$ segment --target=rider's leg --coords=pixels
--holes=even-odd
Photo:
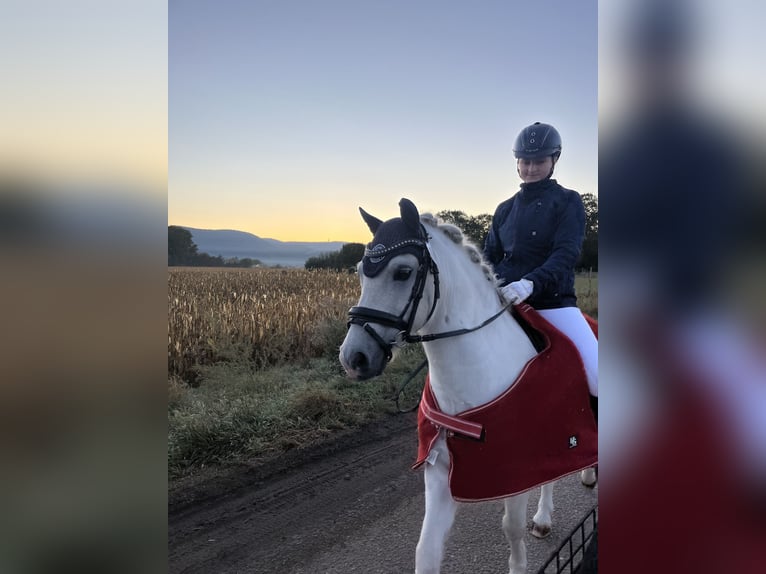
[[[588,383],[589,391],[592,396],[598,397],[598,341],[582,313],[577,307],[565,307],[563,308],[538,310],[541,315],[569,338],[578,350],[582,359]]]
[[[590,395],[590,406],[597,424],[598,420],[598,342],[590,326],[580,310],[576,306],[557,309],[539,310],[540,314],[568,337],[579,351],[585,369]],[[598,475],[598,466],[593,469],[585,469],[581,474],[581,481],[587,486],[594,486]]]

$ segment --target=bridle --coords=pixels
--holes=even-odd
[[[354,324],[361,326],[378,344],[385,353],[389,362],[392,357],[393,342],[386,341],[372,328],[371,323],[387,327],[396,328],[406,342],[420,342],[420,337],[411,334],[418,308],[424,292],[429,271],[433,279],[434,289],[433,301],[426,320],[426,324],[434,313],[439,296],[439,275],[438,266],[431,256],[428,248],[427,239],[413,238],[400,241],[387,248],[381,249],[372,249],[368,246],[365,250],[364,257],[374,260],[392,255],[405,248],[418,247],[418,267],[416,277],[408,301],[400,314],[396,315],[368,307],[354,306],[349,311],[348,327]]]
[[[360,326],[374,339],[384,352],[388,361],[392,358],[395,341],[385,341],[371,325],[375,324],[398,329],[403,341],[408,343],[427,342],[462,335],[481,329],[499,317],[511,306],[510,302],[504,306],[495,314],[477,326],[438,333],[415,335],[411,333],[418,307],[423,295],[429,273],[433,279],[434,291],[433,301],[424,325],[431,319],[440,296],[438,267],[431,255],[425,230],[421,227],[425,239],[417,238],[403,240],[385,249],[372,249],[368,246],[365,250],[364,257],[372,259],[385,257],[414,246],[418,248],[418,271],[408,301],[400,314],[396,315],[368,307],[356,306],[349,309],[347,326],[356,325]]]

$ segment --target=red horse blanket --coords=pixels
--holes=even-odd
[[[453,498],[462,501],[481,501],[507,497],[597,464],[597,426],[589,404],[589,394],[581,357],[571,341],[528,304],[514,306],[514,315],[522,326],[535,332],[543,342],[541,351],[527,363],[516,381],[502,394],[491,402],[453,416],[441,412],[427,378],[418,413],[418,457],[413,469],[424,464],[441,429],[445,429],[450,457],[449,484]],[[586,316],[596,336],[598,323]]]

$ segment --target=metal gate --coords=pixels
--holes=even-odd
[[[558,574],[566,572],[572,574],[576,573],[578,567],[582,561],[588,544],[597,532],[598,516],[598,505],[594,507],[577,525],[567,539],[563,541],[559,547],[539,570],[537,574]]]

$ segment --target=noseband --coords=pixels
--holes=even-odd
[[[384,352],[388,361],[392,360],[394,341],[385,341],[371,325],[375,324],[398,329],[403,341],[410,343],[425,342],[467,334],[485,327],[503,314],[513,303],[507,303],[499,311],[477,326],[450,331],[416,336],[411,333],[418,307],[424,291],[429,271],[433,279],[434,295],[432,304],[424,325],[431,319],[440,296],[438,266],[431,256],[426,239],[408,239],[382,250],[365,249],[364,258],[377,258],[387,256],[412,246],[420,247],[417,257],[419,264],[415,281],[409,299],[399,316],[368,307],[355,306],[349,309],[347,326],[359,325],[374,339]],[[405,318],[409,310],[409,316]]]

